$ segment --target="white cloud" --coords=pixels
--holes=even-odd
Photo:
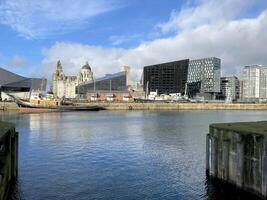
[[[243,12],[258,0],[222,0],[224,1],[218,0],[197,0],[198,6],[187,5],[187,6],[182,8],[179,12],[175,11],[171,12],[171,16],[169,21],[158,25],[162,32],[168,32],[173,30],[176,31],[189,29],[193,29],[201,25],[206,24],[216,24],[221,23],[225,21],[233,20],[240,16]]]
[[[13,57],[8,61],[7,66],[10,67],[29,67],[29,64],[24,57],[20,56],[15,56]]]
[[[131,35],[114,35],[109,37],[109,41],[110,40],[112,45],[114,46],[118,46],[122,44],[128,43],[132,41],[138,42],[139,39],[140,41],[143,35],[139,34],[133,34]]]
[[[91,0],[90,1],[86,0],[35,0],[0,0],[0,24],[4,24],[9,26],[16,31],[21,35],[27,38],[35,38],[44,37],[51,34],[59,34],[76,30],[82,28],[89,22],[91,18],[95,16],[115,9],[122,6],[121,1],[109,0],[99,0],[95,1]]]
[[[188,23],[187,28],[183,28],[173,37],[158,39],[148,42],[141,43],[138,47],[129,49],[115,48],[107,48],[99,46],[94,46],[82,44],[58,42],[51,47],[44,50],[43,71],[50,72],[46,74],[50,77],[54,70],[57,59],[61,59],[66,72],[69,74],[73,74],[77,73],[83,63],[88,60],[96,76],[100,76],[106,73],[111,73],[119,71],[121,66],[128,65],[132,67],[135,78],[139,78],[141,74],[143,66],[157,63],[189,58],[191,59],[216,56],[222,59],[222,75],[228,75],[232,74],[239,75],[242,66],[250,64],[262,64],[267,65],[267,51],[266,47],[267,41],[267,9],[257,17],[248,19],[231,19],[235,16],[229,14],[230,17],[224,18],[215,22],[202,22],[196,26],[192,26]],[[180,28],[183,26],[176,25]]]

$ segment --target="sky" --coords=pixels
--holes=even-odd
[[[209,57],[219,57],[222,61],[221,71],[223,76],[235,75],[240,77],[243,66],[254,64],[267,65],[267,0],[261,0],[139,0],[37,0],[0,0],[0,66],[6,69],[24,76],[33,77],[46,77],[50,81],[57,61],[61,60],[64,71],[67,75],[76,75],[87,60],[91,67],[95,77],[99,77],[109,73],[114,73],[120,71],[121,67],[126,65],[131,67],[133,79],[140,80],[143,66],[147,65],[184,59],[193,59]]]

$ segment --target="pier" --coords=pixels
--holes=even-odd
[[[267,198],[267,121],[263,121],[259,122],[237,123],[211,124],[209,134],[207,134],[206,151],[206,167],[208,176],[230,184],[254,194],[255,194],[263,198]]]
[[[8,193],[12,183],[16,180],[18,172],[18,134],[15,130],[15,126],[13,124],[9,123],[1,122],[0,120],[0,200],[6,200],[7,198]]]

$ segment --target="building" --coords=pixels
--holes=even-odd
[[[240,97],[240,86],[238,78],[236,76],[232,76],[230,77],[223,77],[222,76],[220,85],[221,87],[221,92],[224,99],[227,102],[237,101]]]
[[[187,92],[189,96],[189,97],[202,96],[206,98],[207,99],[215,98],[216,94],[221,92],[220,91],[220,81],[221,65],[221,61],[219,58],[211,57],[212,58],[207,58],[192,60],[189,61],[188,75],[187,80]]]
[[[81,98],[85,98],[92,101],[128,101],[131,97],[130,93],[128,90],[129,85],[131,82],[129,75],[130,77],[130,67],[124,67],[123,69],[124,71],[112,74],[107,74],[103,77],[96,79],[93,81],[86,82],[79,84],[76,88],[76,92],[79,96]]]
[[[244,101],[257,101],[266,100],[267,98],[267,68],[263,66],[259,65],[252,65],[250,66],[245,66],[243,70],[243,97]]]
[[[33,90],[38,91],[45,91],[46,89],[47,80],[44,78],[29,78],[21,76],[9,71],[2,68],[0,68],[0,83],[1,99],[9,99],[9,96],[6,95],[6,93],[10,93],[20,98],[27,99],[29,98],[30,92],[31,91]]]
[[[184,94],[187,80],[188,67],[189,63],[189,59],[185,59],[187,60],[183,60],[165,63],[152,65],[148,66],[145,66],[143,70],[143,90],[148,94],[151,92],[156,92],[156,90],[158,94],[162,94],[179,93]]]
[[[55,97],[60,98],[75,98],[76,96],[76,86],[82,83],[87,82],[93,81],[93,71],[92,73],[91,68],[88,63],[88,62],[83,66],[77,76],[67,76],[64,74],[62,66],[60,61],[58,61],[57,64],[55,72],[53,73],[52,82],[52,91]]]
[[[244,89],[243,90],[244,86],[243,87],[244,83],[243,80],[239,80],[239,101],[243,101],[244,97],[243,93]]]

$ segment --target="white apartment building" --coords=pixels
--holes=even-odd
[[[243,70],[243,96],[244,100],[252,100],[250,101],[257,100],[263,100],[267,99],[267,68],[261,65],[253,65],[249,66],[245,66]]]

